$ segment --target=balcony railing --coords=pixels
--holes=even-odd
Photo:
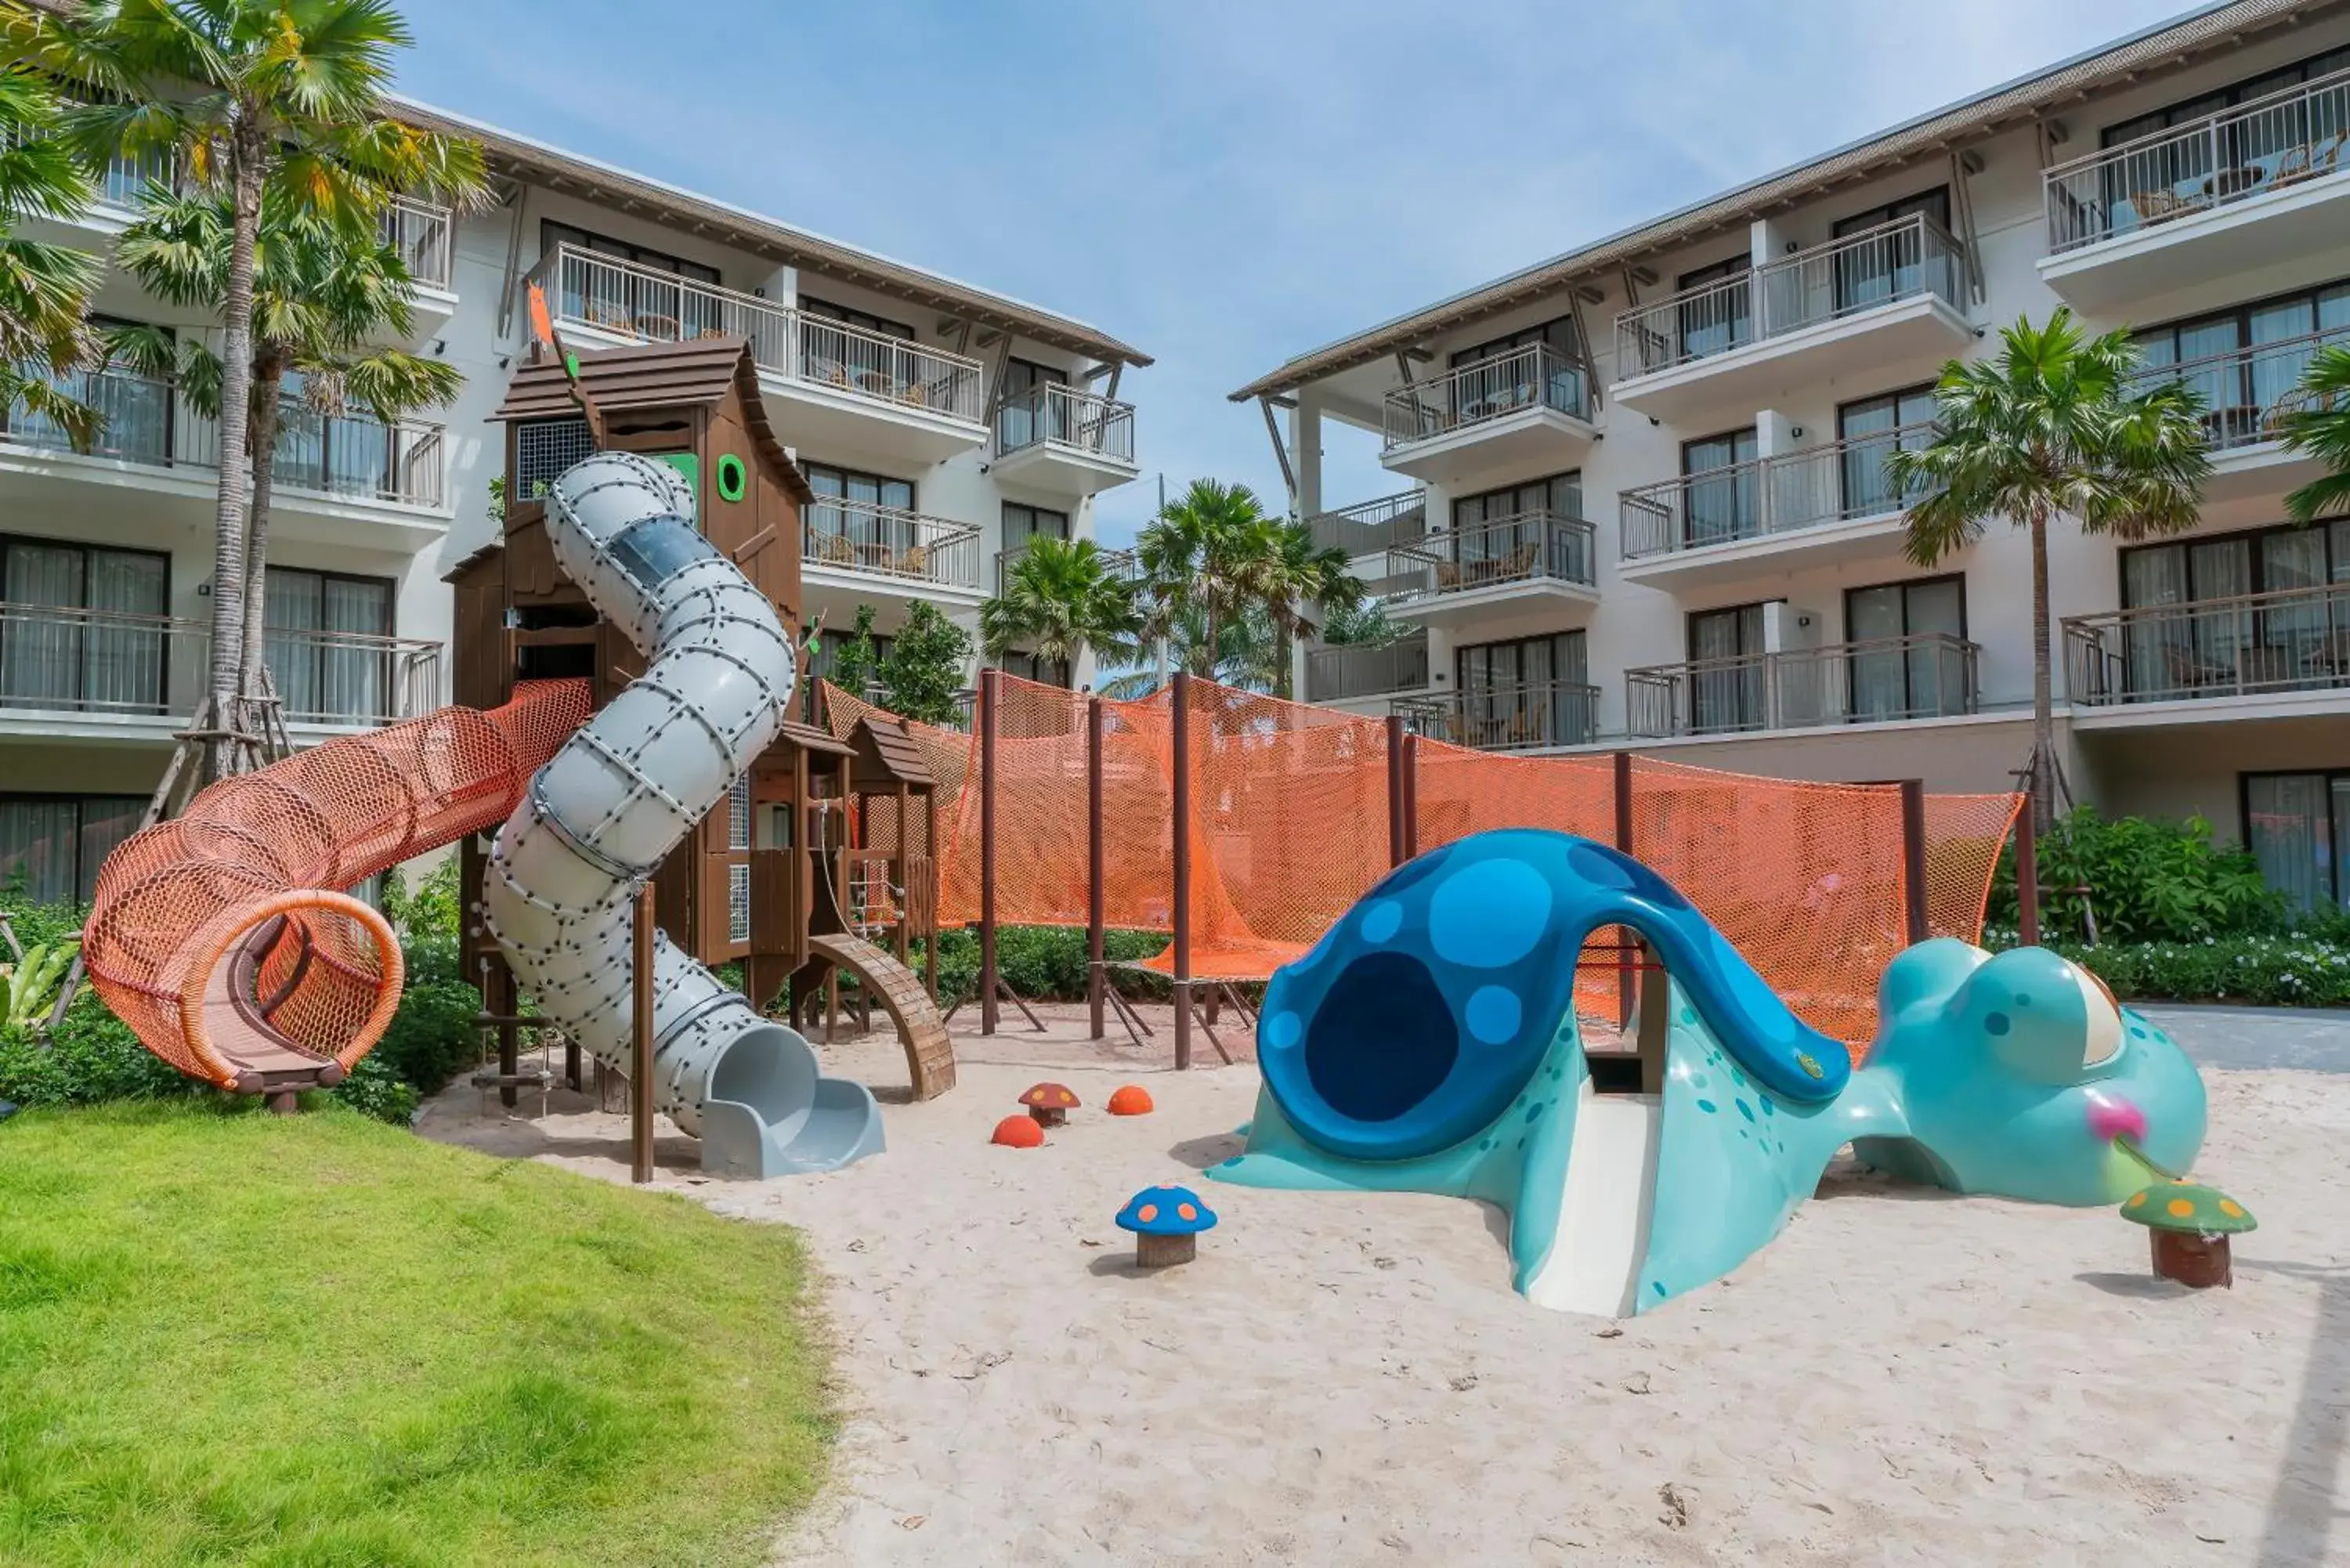
[[[1617,317],[1617,374],[1623,379],[1657,372],[1790,334],[1879,306],[1931,295],[1958,308],[1964,269],[1964,250],[1945,229],[1923,213],[1914,213],[1624,312]]]
[[[447,289],[452,278],[453,215],[448,207],[408,196],[394,197],[381,217],[383,237],[400,254],[413,284]]]
[[[979,587],[980,535],[976,527],[862,501],[821,497],[804,509],[804,561],[807,564],[911,583],[971,589]]]
[[[2065,618],[2064,625],[2067,689],[2074,704],[2099,707],[2137,702],[2214,699],[2350,686],[2350,585],[2334,585],[2137,608]]]
[[[1306,699],[1314,702],[1344,701],[1425,690],[1429,683],[1429,644],[1424,632],[1379,646],[1333,646],[1311,649],[1306,656]]]
[[[998,409],[995,421],[997,452],[1003,456],[1036,446],[1048,446],[1101,456],[1130,464],[1134,460],[1134,406],[1066,385],[1042,384],[1007,400]]]
[[[1577,419],[1589,418],[1588,380],[1580,363],[1549,345],[1535,344],[1456,368],[1444,375],[1387,393],[1384,407],[1384,446],[1388,449],[1440,436],[1531,408],[1545,407]]]
[[[361,416],[329,415],[290,399],[282,409],[273,468],[273,483],[290,489],[432,509],[445,505],[448,449],[444,427],[415,421],[389,424]],[[99,412],[103,421],[89,454],[143,466],[213,470],[219,461],[218,431],[213,420],[196,413],[169,383],[113,368],[57,375],[29,367],[26,369]],[[0,441],[45,451],[71,452],[72,443],[64,429],[48,419],[20,410],[0,413]]]
[[[168,151],[152,151],[137,155],[117,151],[96,180],[95,202],[122,212],[136,210],[148,185],[158,181],[168,187],[176,183],[176,162]],[[25,139],[20,130],[0,125],[0,149],[18,144]]]
[[[2339,328],[2245,348],[2176,364],[2148,368],[2139,375],[2132,389],[2139,393],[2176,380],[2197,393],[2206,408],[2201,419],[2209,447],[2221,451],[2281,440],[2287,417],[2293,413],[2320,407],[2317,398],[2299,386],[2303,372],[2322,348],[2350,343],[2350,328]]]
[[[1855,437],[1795,452],[1725,466],[1619,493],[1623,557],[1629,561],[1899,512],[1908,504],[1886,471],[1886,460],[1893,451],[1923,447],[1933,439],[1933,425],[1921,423]]]
[[[196,619],[0,601],[0,711],[170,717],[190,711],[207,678],[209,627]],[[288,722],[333,725],[377,725],[430,712],[442,705],[440,644],[434,642],[324,631],[271,629],[266,635],[266,662]]]
[[[1933,633],[1627,670],[1627,732],[1637,737],[1667,737],[1955,716],[1977,711],[1979,645],[1948,634]]]
[[[1140,579],[1140,566],[1138,555],[1133,549],[1098,549],[1097,557],[1106,575],[1115,580],[1132,582]],[[1021,557],[1025,555],[1034,540],[1028,540],[1009,548],[998,551],[995,557],[994,593],[1000,596],[1004,593],[1009,577]]]
[[[2343,71],[2055,166],[2043,175],[2049,252],[2056,254],[2350,170],[2350,71]]]
[[[1387,557],[1390,579],[1400,579],[1399,592],[1409,598],[1434,597],[1520,583],[1552,581],[1588,586],[1595,584],[1595,529],[1586,521],[1550,510],[1536,510],[1426,535],[1415,544],[1392,545]]]
[[[643,341],[680,341],[733,335],[746,338],[760,369],[785,380],[833,389],[882,404],[936,412],[976,425],[983,421],[983,369],[975,360],[892,336],[775,304],[765,299],[561,244],[543,257],[530,277],[542,285],[557,324],[584,327]]]
[[[1481,688],[1394,701],[1390,711],[1403,718],[1409,732],[1448,743],[1491,751],[1514,751],[1588,743],[1596,734],[1598,688],[1559,680]]]
[[[1414,542],[1427,533],[1427,502],[1425,491],[1416,489],[1315,514],[1305,522],[1316,549],[1338,548],[1354,556],[1384,551],[1396,545]]]

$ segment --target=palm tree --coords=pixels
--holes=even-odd
[[[66,10],[13,9],[7,28],[14,53],[40,68],[91,89],[95,101],[65,111],[60,121],[88,163],[99,164],[118,152],[170,154],[197,186],[226,194],[230,211],[230,248],[223,293],[219,438],[225,459],[249,452],[255,271],[265,192],[275,182],[313,213],[356,234],[373,228],[392,192],[417,189],[462,199],[484,185],[479,146],[398,125],[386,111],[393,54],[412,39],[389,0],[82,0]],[[234,737],[247,730],[241,701],[250,472],[243,462],[223,461],[216,502],[210,727],[229,736],[208,748],[207,772],[217,775],[234,756]]]
[[[1326,619],[1331,614],[1355,611],[1364,602],[1365,586],[1352,572],[1349,555],[1342,547],[1317,547],[1305,523],[1289,519],[1275,524],[1271,553],[1253,577],[1252,590],[1271,623],[1275,663],[1274,694],[1285,700],[1293,696],[1292,642],[1312,634],[1317,623],[1306,613],[1309,607],[1319,610]]]
[[[2299,388],[2304,404],[2284,421],[2286,449],[2317,458],[2327,468],[2327,474],[2287,494],[2284,504],[2290,520],[2304,525],[2322,519],[2350,517],[2350,346],[2335,345],[2321,348],[2305,369]]]
[[[1157,517],[1139,531],[1136,546],[1146,607],[1144,634],[1152,640],[1171,641],[1186,619],[1197,619],[1201,635],[1184,639],[1188,652],[1181,667],[1192,674],[1211,678],[1222,627],[1236,619],[1251,601],[1260,599],[1269,563],[1277,554],[1277,522],[1264,514],[1256,496],[1245,485],[1195,479],[1181,496],[1164,504]]]
[[[1907,510],[1906,554],[1925,567],[1981,538],[1991,518],[2003,516],[2030,531],[2034,669],[2034,739],[2030,768],[2036,819],[2044,826],[2053,815],[2054,771],[2047,538],[2052,521],[2067,514],[2085,532],[2135,540],[2190,528],[2199,521],[2201,487],[2210,471],[2196,395],[2178,381],[2132,394],[2141,358],[2126,328],[2092,338],[2061,306],[2043,327],[2022,319],[2002,332],[2002,350],[1989,360],[1948,362],[1936,387],[1936,435],[1930,445],[1889,453],[1885,471],[1897,494],[1918,498]]]
[[[1196,606],[1178,613],[1169,626],[1167,641],[1176,668],[1235,690],[1274,692],[1285,660],[1272,617],[1262,605],[1244,607],[1238,614],[1219,623],[1213,649],[1207,644],[1204,611]],[[1122,701],[1149,696],[1166,684],[1163,675],[1149,670],[1132,670],[1101,679],[1096,685],[1103,696]]]
[[[1119,660],[1140,656],[1143,618],[1134,584],[1117,574],[1095,540],[1039,537],[1032,541],[1011,566],[1001,595],[985,600],[979,610],[983,646],[990,659],[1000,660],[1015,647],[1073,670],[1088,649],[1102,659]]]
[[[72,370],[87,359],[86,319],[89,296],[104,272],[98,259],[83,252],[20,237],[14,229],[27,217],[65,218],[82,211],[92,194],[92,181],[57,134],[58,103],[44,79],[27,70],[0,67],[0,421],[18,410],[48,419],[66,430],[78,446],[86,446],[97,423],[94,412],[59,389],[52,378]]]
[[[274,184],[264,193],[265,240],[256,251],[249,426],[251,515],[246,535],[238,693],[248,701],[263,695],[268,531],[280,419],[286,407],[286,379],[296,378],[307,412],[329,417],[356,403],[388,426],[422,408],[446,405],[462,389],[463,374],[449,362],[370,345],[384,337],[404,339],[413,331],[411,280],[399,250],[373,230],[354,234],[308,213]],[[151,293],[171,304],[200,309],[221,298],[230,254],[233,213],[224,195],[201,192],[178,195],[161,190],[148,192],[140,215],[118,240],[117,258]],[[204,344],[144,327],[110,334],[109,346],[119,359],[146,373],[176,381],[197,413],[218,418],[226,367]]]

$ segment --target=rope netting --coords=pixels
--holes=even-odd
[[[181,1070],[226,1087],[255,1087],[257,1068],[300,1063],[299,1052],[349,1068],[375,1044],[396,1005],[401,981],[399,947],[382,916],[339,890],[505,818],[536,771],[588,716],[592,700],[587,680],[524,682],[507,705],[487,712],[458,707],[363,734],[340,737],[255,772],[219,781],[199,793],[183,815],[135,833],[109,856],[97,882],[83,956],[98,992],[151,1051]]]
[[[1836,1038],[1861,1044],[1874,1033],[1876,981],[1908,936],[1907,871],[1899,785],[1820,784],[1740,774],[1639,756],[1630,763],[1630,852],[1683,891],[1810,1024]],[[1197,681],[1189,682],[1192,978],[1259,980],[1304,951],[1389,867],[1389,734],[1383,722]],[[1084,926],[1088,922],[1088,778],[1084,695],[1000,677],[995,746],[996,918],[1001,924]],[[1608,756],[1525,757],[1483,753],[1423,739],[1413,743],[1409,785],[1421,851],[1488,828],[1538,826],[1615,844],[1618,828],[1616,760]],[[1104,907],[1109,928],[1171,931],[1175,745],[1171,691],[1135,701],[1103,701]],[[1927,923],[1931,933],[1978,940],[1994,865],[2022,797],[2006,794],[1926,796]],[[973,922],[980,913],[980,758],[973,736],[914,723],[910,727],[941,778],[941,921]],[[1585,952],[1577,1004],[1603,1016],[1617,1012],[1623,950],[1615,932],[1597,932]],[[837,735],[876,709],[827,685],[826,712]],[[1171,973],[1171,951],[1151,964]]]

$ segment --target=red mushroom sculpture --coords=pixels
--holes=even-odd
[[[1020,1096],[1019,1103],[1026,1108],[1030,1116],[1039,1127],[1052,1127],[1065,1125],[1068,1110],[1077,1107],[1080,1102],[1074,1093],[1062,1085],[1047,1082],[1035,1085]]]

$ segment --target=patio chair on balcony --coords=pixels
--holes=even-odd
[[[845,535],[826,533],[818,535],[816,552],[818,561],[825,564],[853,566],[856,563],[856,551],[851,542]]]
[[[1435,564],[1435,571],[1438,591],[1442,592],[1455,591],[1462,586],[1462,568],[1457,561],[1440,561]]]
[[[2220,688],[2232,688],[2239,683],[2240,670],[2234,663],[2223,663],[2200,658],[2192,648],[2180,644],[2167,644],[2163,650],[2170,689],[2174,692],[2189,694]]]
[[[2196,210],[2201,203],[2189,201],[2170,189],[2132,192],[2129,201],[2141,223],[2149,226]]]
[[[895,566],[896,572],[901,576],[919,578],[927,576],[930,551],[926,545],[913,545],[898,556]]]
[[[2281,187],[2335,171],[2346,149],[2350,149],[2350,128],[2316,141],[2297,145],[2283,155],[2271,178],[2272,188]]]

